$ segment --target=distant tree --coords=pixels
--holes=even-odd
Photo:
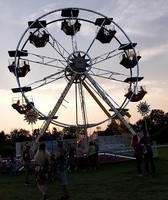
[[[168,133],[168,113],[164,113],[164,111],[157,109],[155,109],[151,111],[150,115],[146,116],[142,119],[137,121],[135,125],[134,126],[136,129],[136,131],[144,131],[147,127],[147,130],[153,139],[157,141],[156,142],[160,143],[164,143],[168,142],[168,137],[167,139]]]
[[[156,132],[153,136],[153,140],[156,141],[157,141],[158,144],[161,144],[168,143],[168,128],[164,127],[162,128]]]
[[[0,144],[5,144],[7,140],[7,138],[4,131],[1,131],[0,134]]]
[[[112,119],[108,125],[108,128],[106,130],[108,133],[111,132],[111,135],[117,134],[121,135],[122,134],[130,133],[129,132],[127,128],[121,120],[117,118],[113,118],[115,119]]]
[[[74,128],[64,128],[60,134],[60,136],[61,134],[63,138],[66,139],[71,139],[76,138],[76,129]]]
[[[14,154],[15,150],[12,146],[9,138],[9,135],[5,134],[4,130],[3,132],[2,130],[0,133],[0,155],[3,157],[8,157]]]
[[[107,129],[103,131],[96,131],[94,132],[98,135],[96,136],[104,136],[111,135],[111,132],[109,131],[110,132],[106,131]]]
[[[24,129],[19,129],[21,130],[15,129],[14,130],[10,132],[10,137],[12,145],[13,144],[15,144],[15,142],[19,142],[30,141],[32,140],[32,136],[31,136],[29,131]]]
[[[96,128],[97,132],[101,131],[101,126],[97,126]]]
[[[5,145],[10,145],[11,143],[10,135],[9,134],[5,134],[5,141],[6,139]]]

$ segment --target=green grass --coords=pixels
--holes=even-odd
[[[114,163],[101,165],[97,171],[92,172],[90,171],[74,173],[70,173],[68,177],[69,181],[69,189],[72,200],[168,200],[168,147],[158,148],[159,157],[155,159],[156,169],[156,173],[152,175],[145,175],[142,177],[137,177],[136,175],[135,160]],[[16,176],[6,175],[0,175],[0,200],[41,200],[41,195],[36,186],[33,173],[30,177],[31,185],[29,186],[24,186],[24,176],[25,175],[21,174]],[[49,200],[56,200],[61,193],[61,190],[56,181],[49,185]]]

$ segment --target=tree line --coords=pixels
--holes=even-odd
[[[130,124],[136,132],[140,132],[146,130],[147,128],[147,130],[154,141],[158,144],[163,144],[168,143],[168,113],[166,113],[162,110],[158,109],[153,109],[148,116],[145,116],[134,124]],[[30,131],[23,129],[15,129],[8,133],[3,132],[5,131],[0,131],[0,153],[3,157],[10,156],[15,152],[15,143],[17,142],[32,141],[33,139],[33,134],[30,133]],[[121,134],[130,134],[126,127],[116,118],[110,122],[105,130],[101,130],[101,128],[97,128],[97,130],[93,132],[95,133],[99,136],[103,136]],[[67,139],[76,137],[75,133],[77,133],[75,129],[68,129],[61,132],[60,133],[60,134],[64,139],[69,138]],[[80,132],[79,134],[85,134],[81,132]]]
[[[147,131],[153,140],[156,141],[157,144],[163,144],[168,143],[168,113],[166,113],[162,110],[158,109],[155,109],[151,111],[149,115],[145,116],[134,124],[130,124],[135,131],[136,133],[144,131]],[[125,126],[125,125],[115,119],[113,119],[111,123],[108,126],[105,131],[99,131],[99,134],[97,135],[107,135],[124,134],[128,134],[129,132],[129,131]]]

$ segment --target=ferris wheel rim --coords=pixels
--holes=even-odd
[[[73,8],[67,7],[69,8],[63,8],[52,11],[45,14],[41,16],[34,21],[35,22],[45,17],[46,16],[51,14],[57,12],[61,11],[65,9],[77,9],[91,12],[92,13],[96,14],[100,16],[105,17],[109,19],[108,17],[98,12],[96,12],[92,10],[81,8]],[[110,119],[111,119],[118,115],[119,114],[115,113],[109,118],[108,116],[108,118],[97,123],[95,123],[87,124],[88,127],[93,127],[102,124]],[[121,30],[128,40],[132,45],[133,48],[132,48],[136,56],[136,52],[131,41],[127,35],[119,25],[113,21],[114,24]],[[17,82],[23,97],[28,101],[29,101],[25,93],[22,89],[22,87],[18,76],[17,78]],[[16,51],[19,51],[19,48],[22,40],[26,33],[29,31],[30,27],[28,27],[23,34],[20,39],[17,46]],[[68,126],[73,126],[70,124],[68,124],[53,120],[52,119],[51,123],[54,122],[55,124],[57,123],[61,125]],[[37,109],[35,108],[37,107],[33,107],[34,110],[37,111],[40,116],[46,117],[46,115],[45,115]],[[125,101],[127,101],[127,103],[122,107],[122,104],[120,107],[121,109],[126,107],[130,101],[130,99],[126,99],[125,97]],[[139,75],[139,63],[137,59],[137,78]],[[134,86],[134,92],[135,92],[138,82],[138,80],[137,80],[135,85]],[[17,67],[17,57],[15,54],[15,64]],[[76,125],[79,127],[83,127],[84,126]],[[120,113],[120,110],[117,112]],[[69,54],[73,54],[73,52]],[[86,53],[88,52],[83,52]],[[82,52],[81,50],[80,52]],[[89,57],[90,59],[90,56]]]

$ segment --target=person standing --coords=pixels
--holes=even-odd
[[[89,158],[90,169],[93,170],[95,170],[97,166],[97,151],[96,147],[92,141],[90,141],[89,144],[89,148],[88,152]]]
[[[29,175],[31,160],[30,149],[31,149],[30,145],[27,143],[26,143],[23,150],[23,159],[24,163],[25,177],[25,185],[31,184],[29,182]]]
[[[100,167],[99,166],[99,147],[97,143],[96,142],[95,140],[94,143],[94,144],[96,148],[96,168]]]
[[[47,151],[45,143],[41,143],[36,153],[34,158],[35,162],[35,170],[36,180],[38,188],[42,194],[42,200],[47,200],[48,183],[49,177],[49,170],[51,163],[51,157],[49,152]]]
[[[82,144],[79,142],[76,149],[77,163],[77,169],[80,171],[84,171],[86,167],[86,162],[85,153],[82,147]]]
[[[155,171],[155,167],[153,155],[152,145],[153,143],[151,139],[145,131],[144,134],[142,138],[140,140],[140,144],[144,146],[145,150],[144,155],[145,168],[147,173],[151,173],[150,172],[154,173]]]
[[[76,148],[74,148],[71,144],[70,142],[68,145],[68,157],[69,157],[68,162],[68,166],[69,170],[68,168],[69,171],[74,171],[76,167],[75,155],[76,153]]]
[[[142,176],[142,167],[141,167],[143,155],[142,147],[140,143],[139,142],[138,137],[137,135],[133,135],[131,143],[131,146],[133,150],[134,156],[136,159],[136,165],[138,176]]]
[[[67,176],[68,160],[67,154],[68,155],[67,151],[63,144],[63,141],[59,140],[60,141],[57,141],[58,146],[58,150],[56,156],[55,154],[56,164],[56,169],[57,179],[62,189],[63,196],[62,196],[57,200],[68,200],[66,199],[70,198],[68,190],[68,180]]]

